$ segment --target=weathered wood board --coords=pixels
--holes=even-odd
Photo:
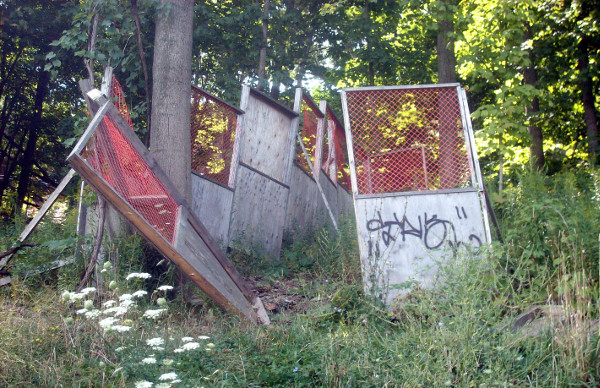
[[[340,219],[339,218],[337,187],[323,171],[320,171],[320,174],[318,174],[318,178],[322,189],[324,193],[332,213],[336,220]],[[320,199],[319,204],[319,214],[327,215],[327,209],[325,208],[323,200],[317,196],[317,199]]]
[[[290,134],[292,120],[298,116],[295,112],[277,104],[253,89],[245,88],[241,108],[245,113],[243,117],[243,131],[239,154],[239,161],[261,172],[282,183],[286,183],[286,171],[294,150],[290,150]]]
[[[317,210],[320,201],[322,202],[314,179],[307,174],[301,167],[294,163],[293,167],[286,213],[285,231],[288,236],[293,236],[297,235],[304,236],[305,231],[314,230],[317,225]],[[327,211],[323,205],[322,218],[327,217]]]
[[[244,164],[240,163],[237,173],[229,236],[230,246],[241,245],[255,248],[259,253],[271,258],[278,258],[281,246],[285,221],[287,197],[288,197],[289,187],[259,172]]]
[[[453,257],[457,250],[464,249],[478,250],[487,240],[478,194],[475,189],[451,193],[429,193],[425,195],[392,195],[375,198],[356,198],[356,216],[363,275],[366,287],[377,294],[381,294],[388,303],[408,289],[395,288],[415,281],[425,286],[431,285],[436,277],[435,264],[444,257]]]
[[[117,110],[99,91],[93,90],[87,95],[101,106],[77,144],[67,159],[74,169],[130,222],[168,258],[176,264],[187,276],[219,305],[226,310],[254,321],[269,324],[259,299],[252,294],[248,286],[228,260],[208,231],[191,211],[188,203],[179,193]],[[161,228],[149,222],[161,214],[164,218]],[[174,201],[177,215],[166,210]],[[171,225],[174,219],[177,225]]]
[[[196,215],[211,232],[212,236],[218,241],[221,246],[227,246],[229,235],[229,225],[234,193],[232,189],[223,186],[197,175],[192,173],[191,181],[192,195],[192,210]]]
[[[337,194],[338,218],[342,217],[346,215],[354,215],[354,203],[353,199],[352,194],[345,190],[342,186],[338,184],[337,187]]]

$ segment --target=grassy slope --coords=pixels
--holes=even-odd
[[[222,313],[207,300],[203,307],[190,307],[175,299],[168,303],[169,312],[157,321],[140,318],[145,308],[156,308],[157,293],[138,300],[138,308],[126,313],[132,330],[126,333],[104,332],[95,322],[75,313],[82,306],[61,303],[61,287],[69,286],[73,275],[66,272],[56,278],[34,279],[0,290],[0,386],[130,386],[141,380],[159,383],[159,375],[174,371],[182,381],[177,386],[500,386],[595,386],[599,384],[598,326],[592,326],[597,316],[597,269],[598,203],[590,199],[595,190],[591,184],[587,194],[570,181],[578,178],[572,175],[550,181],[536,176],[524,176],[521,186],[498,198],[507,244],[495,246],[479,258],[460,257],[461,265],[442,266],[443,280],[434,291],[416,289],[392,313],[360,293],[357,255],[351,223],[338,238],[321,231],[310,241],[289,245],[277,267],[240,253],[232,257],[253,281],[267,303],[272,303],[274,324],[270,328],[254,327]],[[527,330],[509,330],[515,317],[530,306],[540,304],[560,305],[562,321],[547,319],[548,325],[533,337]],[[123,269],[112,275],[122,291],[106,290],[96,304],[141,287],[151,290],[160,283],[125,281]],[[197,349],[177,353],[173,350],[183,347],[185,335],[202,345]],[[131,247],[120,267],[139,261],[140,251]],[[165,350],[153,350],[146,343],[147,338],[163,337]],[[156,364],[142,364],[143,358],[154,358]]]

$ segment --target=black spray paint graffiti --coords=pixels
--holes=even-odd
[[[393,212],[393,220],[388,221],[384,221],[380,212],[377,212],[378,217],[367,221],[366,227],[369,232],[376,232],[380,231],[383,243],[387,247],[398,238],[402,237],[402,242],[406,241],[407,236],[416,237],[422,241],[426,249],[436,249],[441,247],[445,242],[456,253],[459,247],[466,243],[458,240],[455,226],[451,221],[438,218],[437,214],[433,214],[430,218],[426,213],[417,217],[416,221],[410,222],[405,215],[399,220],[397,214]],[[379,243],[369,240],[369,256],[380,257],[380,253]],[[470,234],[468,244],[475,249],[481,247],[482,243],[481,239],[475,234]],[[464,207],[454,206],[459,220],[468,218]]]

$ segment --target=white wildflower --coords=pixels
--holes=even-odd
[[[184,352],[184,349],[182,348],[178,348],[174,350],[174,353],[180,353]]]
[[[118,317],[124,315],[128,311],[126,307],[120,306],[115,306],[117,307],[112,307],[107,309],[103,311],[103,314],[107,315],[112,314],[116,317]]]
[[[173,286],[167,285],[163,285],[159,287],[156,289],[159,291],[168,291],[173,289]]]
[[[109,317],[99,321],[99,325],[103,328],[105,328],[112,327],[114,323],[118,322],[118,319],[117,319],[113,317]]]
[[[173,380],[177,379],[178,376],[177,375],[175,372],[169,372],[171,373],[166,373],[161,375],[159,378],[159,380],[163,381],[166,380]]]
[[[112,300],[110,300],[105,302],[101,305],[104,306],[102,307],[109,308],[115,305],[116,303],[116,301]]]
[[[125,346],[121,346],[123,347],[119,347],[115,349],[115,352],[120,352],[128,348]]]
[[[164,344],[164,339],[160,337],[156,337],[154,338],[148,339],[146,340],[146,344],[149,346],[159,346]]]
[[[121,302],[133,299],[133,295],[132,294],[124,293],[126,294],[122,294],[119,298],[119,302],[120,300]]]
[[[136,298],[140,298],[147,294],[147,291],[142,290],[138,290],[131,295]]]
[[[190,342],[183,345],[182,348],[187,351],[188,350],[194,350],[199,348],[200,346],[200,344],[196,342]]]
[[[147,309],[143,315],[143,317],[152,319],[156,319],[167,309],[153,309],[155,310],[150,309],[148,311]]]
[[[160,383],[155,386],[157,388],[170,388],[172,385],[172,383]]]
[[[82,300],[87,295],[80,293],[70,293],[70,299],[71,301],[75,301]]]
[[[202,335],[197,337],[199,338],[197,339],[206,340],[210,338],[209,336]]]
[[[81,315],[81,314],[85,314],[88,310],[84,308],[82,309],[80,309],[76,311],[76,314]]]
[[[96,309],[92,310],[88,310],[85,314],[86,318],[90,319],[94,319],[98,317],[100,315],[100,311]]]
[[[131,329],[131,327],[130,326],[120,325],[115,325],[111,327],[112,329],[120,333],[130,331]]]
[[[164,347],[160,346],[155,346],[151,347],[152,350],[159,351],[164,351],[165,349]]]
[[[183,342],[189,342],[194,340],[194,338],[190,337],[182,337],[181,340]]]
[[[148,381],[142,380],[143,381],[138,381],[134,383],[135,388],[151,388],[153,385],[153,383]]]
[[[147,279],[151,278],[151,275],[147,273],[130,273],[126,278],[126,280],[129,280],[133,278],[143,279]]]
[[[87,287],[89,288],[84,288],[80,293],[85,296],[96,291],[96,288],[92,287]]]
[[[140,361],[144,364],[156,364],[157,362],[157,360],[153,357],[147,357]]]
[[[125,300],[120,303],[120,306],[127,309],[128,308],[135,305],[135,302],[132,300]]]
[[[169,366],[173,364],[174,362],[174,360],[170,359],[164,359],[162,362],[163,365],[165,366]]]

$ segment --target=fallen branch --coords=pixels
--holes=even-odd
[[[35,243],[23,243],[6,251],[2,253],[0,253],[0,268],[4,267],[9,261],[10,261],[11,257],[7,257],[9,258],[5,260],[1,260],[8,256],[10,256],[14,254],[21,249],[27,247],[32,247],[39,246],[39,244]]]

